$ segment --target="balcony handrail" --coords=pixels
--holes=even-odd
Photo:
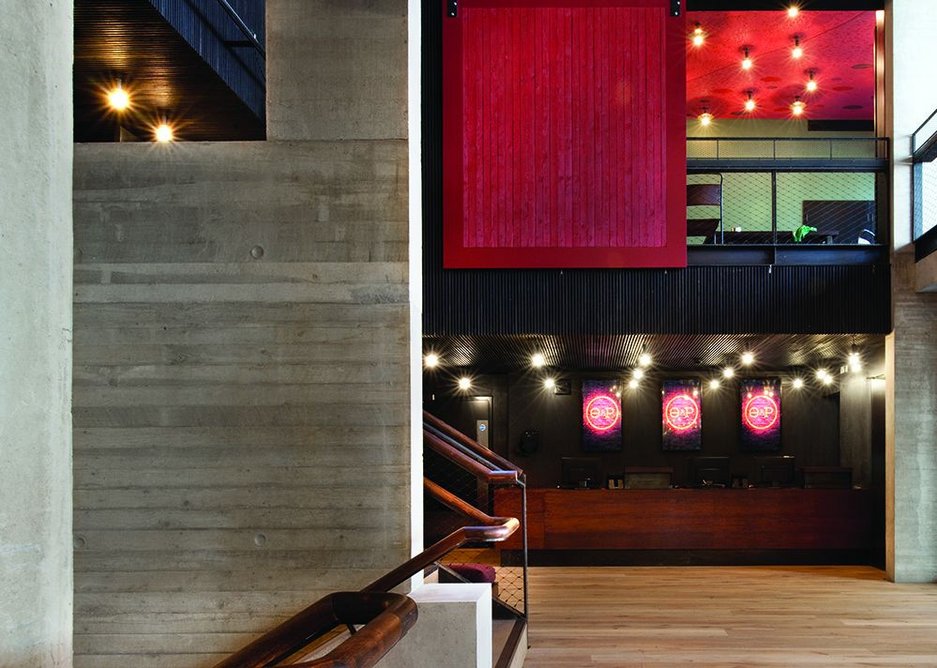
[[[521,484],[517,469],[500,469],[494,468],[484,461],[466,452],[455,444],[448,442],[428,429],[424,429],[423,443],[430,449],[448,459],[475,476],[489,483],[510,485]]]
[[[265,60],[265,49],[258,39],[256,33],[251,30],[238,13],[230,4],[227,0],[215,0],[235,23],[238,28],[245,36],[252,47],[258,52],[261,57]]]
[[[722,164],[746,163],[752,170],[773,163],[780,165],[801,164],[804,169],[845,169],[858,167],[875,170],[886,168],[888,159],[890,143],[888,137],[851,137],[687,137],[688,148],[695,144],[715,146],[714,154],[703,157],[688,155],[687,160],[688,165],[695,165],[711,163],[717,161]],[[763,144],[770,142],[770,153],[766,150],[763,155],[725,156],[720,149],[725,145]],[[803,144],[829,147],[825,155],[821,156],[805,154],[796,155],[778,155],[780,146],[786,144]],[[834,155],[836,145],[861,143],[869,145],[871,156]],[[713,153],[712,149],[706,146],[708,152]]]
[[[450,552],[469,542],[501,542],[510,537],[520,526],[519,519],[511,517],[491,517],[461,500],[431,481],[424,478],[424,490],[439,501],[457,512],[461,512],[480,524],[462,527],[454,531],[403,564],[365,587],[364,591],[387,591],[397,586],[436,562]]]
[[[494,465],[502,470],[511,470],[515,471],[519,479],[523,477],[523,471],[512,462],[476,442],[437,417],[424,410],[423,415],[424,429],[428,427],[455,441],[464,448]]]
[[[353,635],[322,658],[288,665],[312,668],[339,668],[343,667],[368,668],[375,665],[413,626],[418,616],[417,606],[413,600],[404,595],[384,592],[336,592],[322,598],[218,664],[214,668],[258,668],[276,665],[299,652],[337,626],[346,625],[350,627],[363,624]]]

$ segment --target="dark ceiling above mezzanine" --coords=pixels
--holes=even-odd
[[[704,335],[634,335],[591,336],[587,335],[471,336],[425,337],[423,341],[424,353],[434,352],[440,356],[443,369],[455,367],[486,373],[501,373],[529,369],[531,355],[538,352],[544,355],[548,369],[566,370],[617,371],[637,366],[640,354],[646,350],[653,356],[653,369],[664,373],[701,372],[726,365],[738,365],[739,356],[746,351],[754,353],[757,362],[749,369],[753,373],[828,366],[832,372],[847,359],[853,344],[857,346],[870,375],[879,373],[884,357],[884,336],[871,334],[846,335],[842,334]]]
[[[117,118],[105,107],[104,92],[118,80],[132,96],[132,108],[124,113],[121,125],[139,139],[149,140],[152,129],[160,119],[174,123],[177,139],[193,141],[259,140],[265,137],[264,124],[147,0],[76,0],[74,8],[74,133],[76,142],[114,141],[117,135]]]

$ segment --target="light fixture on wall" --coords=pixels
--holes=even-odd
[[[791,385],[793,389],[798,390],[803,388],[804,384],[804,380],[800,377],[795,377],[792,381]]]
[[[853,343],[847,359],[850,372],[857,373],[863,369],[861,356],[857,345]]]
[[[816,92],[818,88],[818,84],[815,78],[815,70],[811,69],[812,70],[807,70],[808,79],[805,85],[805,90],[811,93]]]
[[[430,352],[424,356],[424,366],[428,369],[432,369],[436,368],[440,364],[440,360],[439,356],[435,353]]]
[[[757,106],[753,96],[755,91],[749,89],[747,92],[747,98],[744,104],[744,110],[749,113],[754,112]]]
[[[472,385],[472,381],[468,376],[464,376],[458,379],[458,386],[459,390],[463,391],[467,391],[471,389]]]
[[[632,390],[636,389],[640,386],[640,382],[637,378],[633,378],[629,380],[628,385],[629,389],[633,389]]]
[[[644,370],[641,368],[634,368],[632,374],[632,378],[639,381],[644,378],[645,374]]]
[[[158,143],[172,143],[175,139],[175,134],[172,126],[168,122],[163,121],[156,126],[153,132],[154,141]]]
[[[691,41],[694,47],[700,47],[704,44],[705,40],[705,34],[700,23],[696,21],[695,27],[692,34]]]
[[[750,352],[751,351],[747,351],[742,353],[740,360],[742,365],[748,367],[746,366],[751,366],[754,362],[755,358],[754,353]]]
[[[791,51],[791,57],[794,59],[800,59],[804,54],[804,50],[801,44],[801,39],[799,35],[796,35],[793,37],[794,41],[794,45]]]
[[[717,379],[711,379],[708,385],[709,389],[712,390],[718,390],[720,387],[720,381]]]
[[[824,385],[831,385],[833,381],[833,377],[826,368],[821,368],[816,371],[816,376],[818,381],[819,381]]]
[[[548,377],[543,380],[544,389],[548,390],[552,390],[556,387],[556,383],[555,379],[551,377]]]
[[[750,55],[750,48],[751,47],[747,46],[742,47],[743,58],[741,62],[741,68],[746,71],[751,70],[753,66],[753,61]]]
[[[722,374],[724,378],[729,379],[733,378],[735,375],[735,370],[732,366],[728,366],[723,369]]]

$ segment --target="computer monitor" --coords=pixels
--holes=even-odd
[[[599,459],[594,457],[561,457],[561,486],[565,488],[599,488],[604,481],[601,477],[601,467]]]
[[[688,486],[701,488],[716,487],[729,487],[731,482],[730,463],[729,457],[721,456],[714,456],[704,457],[693,457],[690,461],[688,480]]]
[[[760,487],[791,487],[796,484],[795,469],[795,456],[777,456],[755,457],[755,484]]]

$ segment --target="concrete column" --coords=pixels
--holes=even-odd
[[[71,666],[72,607],[71,470],[71,285],[72,263],[71,195],[72,145],[72,3],[56,0],[49,2],[0,2],[0,24],[5,28],[0,53],[0,244],[3,250],[0,277],[0,497],[0,666]]]

